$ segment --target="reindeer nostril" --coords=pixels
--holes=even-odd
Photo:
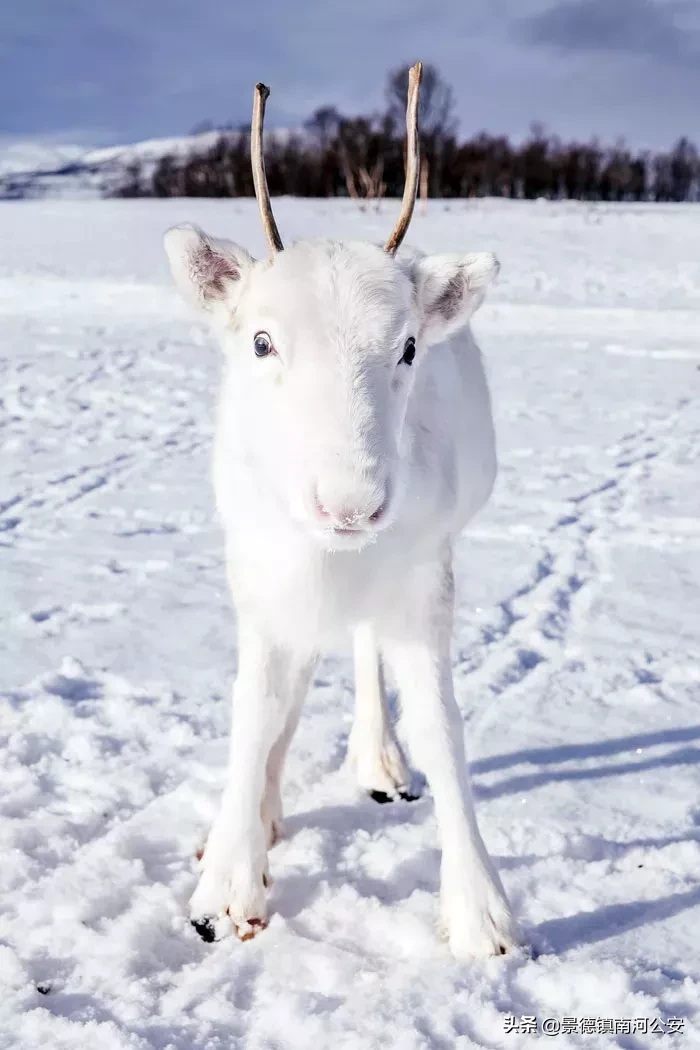
[[[379,522],[385,515],[388,503],[385,493],[380,502],[372,502],[361,500],[354,502],[339,502],[329,501],[321,496],[317,488],[313,493],[313,507],[317,519],[324,522],[325,527],[331,527],[336,530],[361,531],[369,524],[373,525]]]
[[[314,492],[314,503],[315,509],[320,518],[326,518],[330,517],[330,512],[326,508],[321,502],[317,492]]]
[[[389,485],[385,485],[381,500],[374,511],[369,516],[369,521],[374,524],[385,518],[391,501],[391,490]]]

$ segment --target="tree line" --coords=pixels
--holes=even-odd
[[[482,132],[462,142],[457,138],[454,92],[432,65],[424,68],[419,115],[421,134],[421,196],[444,198],[488,196],[531,199],[577,199],[593,201],[700,201],[700,161],[695,146],[684,136],[668,151],[633,151],[621,141],[610,148],[594,142],[564,142],[534,122],[526,140],[517,146],[506,137]],[[266,173],[271,194],[305,197],[347,196],[363,200],[402,195],[404,182],[405,104],[408,66],[389,73],[384,113],[349,118],[330,105],[317,109],[298,132],[265,134]],[[250,156],[250,127],[221,128],[213,143],[202,149],[193,148],[187,156],[165,155],[149,173],[136,161],[115,193],[120,196],[173,196],[226,197],[254,195]],[[213,130],[207,124],[195,130]]]

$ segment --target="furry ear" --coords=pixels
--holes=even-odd
[[[474,253],[466,255],[441,255],[425,257],[418,261],[415,273],[419,306],[423,319],[423,337],[428,345],[441,342],[465,325],[482,303],[487,289],[499,272],[500,266],[493,253]]]
[[[165,233],[164,244],[174,279],[181,293],[188,302],[208,312],[213,312],[218,305],[225,304],[230,310],[238,301],[254,261],[247,251],[230,241],[211,237],[197,227],[187,224],[173,227]]]

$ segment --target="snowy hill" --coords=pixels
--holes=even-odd
[[[75,161],[86,152],[84,148],[74,145],[48,145],[39,141],[25,140],[5,142],[0,137],[0,178],[17,173],[40,172],[58,168]]]
[[[541,1043],[531,1025],[560,1024],[555,1047],[689,1050],[700,1045],[700,337],[700,208],[696,206],[599,206],[485,201],[430,204],[413,222],[409,239],[429,251],[496,250],[502,276],[474,323],[491,376],[501,472],[491,501],[456,549],[457,604],[453,665],[482,830],[534,952],[457,965],[437,936],[439,857],[430,790],[416,802],[379,806],[359,793],[344,763],[353,702],[352,668],[347,652],[329,653],[317,672],[292,749],[283,791],[287,834],[271,853],[270,926],[254,941],[204,944],[189,926],[185,905],[198,877],[196,856],[217,805],[225,768],[235,633],[209,479],[209,458],[220,357],[204,327],[181,303],[167,274],[160,241],[165,228],[188,219],[264,254],[255,201],[123,200],[5,203],[0,244],[0,547],[0,889],[0,1050],[366,1050],[526,1050]],[[323,234],[380,240],[391,227],[399,202],[362,214],[348,201],[283,201],[275,209],[284,240]]]
[[[139,162],[145,174],[150,174],[163,156],[170,154],[180,156],[206,151],[216,140],[220,132],[207,132],[195,135],[148,140],[130,145],[109,147],[86,151],[73,147],[49,149],[39,146],[17,146],[0,154],[0,199],[75,198],[97,198],[107,196],[123,181],[131,164]]]
[[[16,144],[0,150],[0,199],[34,199],[51,198],[74,199],[94,199],[109,196],[124,182],[130,166],[137,162],[144,176],[150,176],[161,158],[167,155],[181,157],[204,152],[212,146],[223,132],[217,130],[186,136],[152,139],[128,145],[105,147],[86,151],[76,147],[47,147],[40,144]],[[281,141],[292,134],[304,134],[303,130],[278,128],[268,133]]]

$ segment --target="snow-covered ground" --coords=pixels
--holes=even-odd
[[[618,1035],[559,1034],[556,1046],[692,1047],[700,1036],[700,207],[460,202],[415,216],[411,240],[430,250],[496,249],[503,264],[501,281],[474,323],[490,368],[500,445],[501,475],[493,500],[468,531],[458,551],[459,605],[453,663],[484,834],[538,957],[524,953],[463,966],[453,962],[435,932],[439,860],[431,799],[382,807],[360,796],[343,764],[352,708],[352,669],[346,653],[330,654],[319,670],[291,756],[285,790],[288,837],[273,850],[270,929],[252,942],[203,943],[187,923],[185,905],[196,881],[196,854],[216,806],[225,765],[229,689],[236,662],[234,620],[225,589],[221,534],[213,515],[207,471],[219,358],[203,327],[180,304],[166,273],[159,240],[166,226],[187,218],[262,251],[253,201],[197,201],[0,204],[1,546],[0,666],[2,673],[0,792],[0,1046],[5,1050],[309,1050],[408,1050],[531,1046],[534,1035],[507,1031],[506,1017],[617,1019]],[[281,202],[275,207],[283,237],[317,233],[378,239],[390,229],[396,204],[362,215],[350,202]],[[645,1019],[684,1018],[680,1034],[644,1034]]]

